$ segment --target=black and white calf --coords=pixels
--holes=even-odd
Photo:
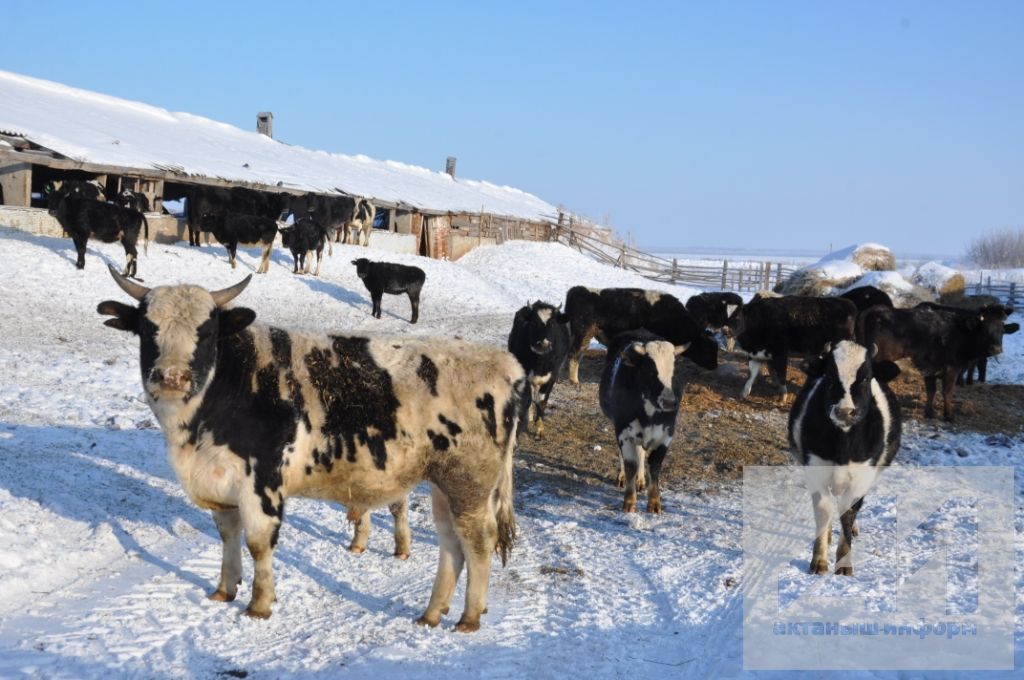
[[[385,262],[372,262],[365,258],[359,258],[351,262],[357,269],[357,275],[371,294],[372,306],[372,316],[379,319],[382,314],[381,301],[384,293],[393,294],[407,293],[412,309],[411,323],[415,324],[418,319],[420,293],[425,281],[425,272],[417,267]]]
[[[898,366],[890,361],[874,362],[871,351],[848,339],[826,349],[823,354],[804,363],[808,378],[794,403],[789,416],[789,445],[796,463],[804,467],[815,516],[816,532],[810,569],[810,573],[826,573],[829,569],[828,552],[832,531],[833,494],[838,502],[842,532],[841,542],[836,551],[836,574],[853,575],[851,551],[853,537],[857,535],[856,518],[866,494],[883,468],[891,463],[900,446],[901,416],[898,402],[886,384],[899,374]]]
[[[72,239],[77,252],[76,268],[84,269],[86,245],[89,239],[94,238],[107,243],[120,240],[126,255],[125,276],[136,277],[138,253],[136,247],[140,232],[145,227],[144,249],[148,249],[149,232],[147,218],[138,211],[88,198],[65,197],[61,199],[55,209],[50,211],[56,218],[64,230]]]
[[[599,389],[599,402],[603,412],[612,422],[616,435],[620,456],[619,486],[625,486],[624,512],[634,512],[636,508],[636,491],[644,487],[646,466],[650,471],[647,512],[660,513],[662,509],[659,482],[661,466],[672,440],[682,393],[681,382],[675,377],[675,359],[687,349],[686,345],[678,346],[642,329],[619,334],[610,342]]]
[[[705,292],[690,297],[687,301],[685,307],[698,325],[702,328],[715,332],[723,328],[729,320],[743,304],[743,300],[738,294],[730,292]]]
[[[527,419],[526,430],[532,419],[535,424],[535,434],[543,437],[544,429],[543,418],[551,392],[562,371],[568,356],[570,344],[570,333],[565,316],[554,306],[544,302],[537,301],[520,308],[516,313],[508,339],[508,349],[519,361],[526,372],[533,396],[531,408],[535,417]]]
[[[307,255],[311,252],[315,252],[317,263],[313,276],[319,276],[324,245],[328,238],[328,233],[322,225],[311,218],[300,218],[290,227],[281,227],[282,244],[292,252],[294,264],[293,273],[310,273],[311,260],[307,260]]]
[[[278,229],[278,224],[274,219],[262,216],[233,213],[207,213],[201,217],[200,226],[202,231],[212,233],[217,240],[226,247],[232,269],[236,268],[236,255],[237,247],[240,243],[244,245],[259,244],[262,248],[261,262],[256,273],[266,273],[269,268],[269,261]]]
[[[116,198],[116,203],[123,207],[132,209],[144,213],[150,211],[150,204],[148,198],[144,193],[133,191],[129,189],[124,189]]]
[[[376,207],[366,199],[360,199],[357,203],[352,217],[345,225],[346,238],[345,242],[354,245],[368,246],[376,213]]]
[[[440,556],[430,601],[419,623],[435,627],[446,612],[463,566],[467,566],[466,604],[456,630],[475,631],[484,612],[493,552],[498,551],[504,563],[514,543],[512,456],[520,412],[528,389],[521,366],[507,351],[451,339],[435,340],[300,332],[254,324],[255,311],[227,304],[244,290],[252,275],[229,289],[211,292],[190,284],[148,289],[111,272],[114,279],[138,304],[104,301],[97,308],[107,325],[139,336],[142,384],[149,404],[165,435],[168,458],[190,500],[212,512],[224,546],[220,581],[210,599],[233,601],[242,575],[241,534],[256,564],[248,616],[268,618],[275,598],[272,557],[289,497],[307,497],[344,503],[351,521],[361,518],[370,508],[400,502],[418,482],[429,480]]]

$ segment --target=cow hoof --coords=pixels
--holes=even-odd
[[[616,479],[616,486],[619,488],[624,488],[625,486],[625,479],[624,475],[620,474],[619,474]]]
[[[446,606],[442,608],[441,613],[441,615],[447,615],[450,611],[450,606]]]
[[[428,618],[426,614],[425,614],[414,621],[416,624],[422,626],[433,628],[437,627],[439,623],[439,618],[435,620]]]
[[[454,627],[454,631],[462,633],[469,633],[478,631],[480,627],[479,620],[472,622],[464,620],[460,620]]]
[[[835,570],[836,575],[853,576],[853,569],[850,565],[845,567],[839,567]]]
[[[212,601],[219,602],[232,602],[235,598],[235,594],[229,594],[220,590],[218,590],[208,595],[208,599]]]
[[[851,532],[853,537],[858,537],[859,535],[859,528],[856,522],[854,522],[851,528]]]
[[[244,615],[250,618],[265,620],[271,618],[271,613],[269,610],[265,611],[260,611],[249,608],[244,611]]]
[[[635,501],[631,501],[627,500],[628,501],[624,501],[622,508],[623,512],[632,513],[636,512],[636,505]]]
[[[647,507],[647,512],[651,514],[662,514],[662,507],[660,501],[653,501],[649,500]]]
[[[350,553],[357,554],[363,554],[367,549],[363,546],[354,545],[350,545],[348,549]]]
[[[828,563],[827,559],[817,559],[811,561],[809,571],[812,574],[827,574],[829,571]]]
[[[410,555],[408,552],[397,552],[393,554],[395,558],[403,561],[408,559]]]

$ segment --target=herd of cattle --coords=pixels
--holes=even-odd
[[[357,527],[350,549],[359,553],[366,548],[370,508],[389,505],[395,517],[395,555],[409,555],[406,495],[419,481],[429,481],[441,555],[430,601],[419,622],[435,627],[446,613],[463,565],[467,572],[465,607],[456,630],[476,630],[485,611],[492,552],[506,559],[516,537],[512,487],[512,455],[521,431],[543,436],[545,410],[554,385],[566,368],[570,382],[579,384],[579,356],[596,336],[608,349],[599,387],[599,407],[614,426],[620,456],[619,486],[625,488],[623,511],[636,511],[637,493],[647,487],[647,512],[661,513],[659,473],[673,438],[682,395],[678,356],[706,370],[716,369],[721,345],[748,358],[750,375],[739,396],[747,397],[763,364],[768,365],[784,402],[789,357],[803,357],[807,379],[789,413],[789,445],[797,462],[805,467],[817,525],[810,571],[827,572],[833,494],[839,498],[843,539],[836,552],[836,573],[852,574],[850,550],[862,501],[879,470],[891,462],[900,447],[900,408],[887,383],[900,373],[895,360],[909,359],[925,378],[927,417],[932,417],[936,380],[943,379],[944,417],[952,420],[952,384],[975,365],[984,381],[984,361],[1002,352],[1002,338],[1020,327],[1005,320],[1012,310],[991,299],[968,298],[953,305],[928,303],[896,310],[885,292],[863,287],[836,298],[756,296],[747,303],[733,293],[701,293],[683,304],[672,295],[638,289],[569,289],[563,306],[538,301],[520,308],[513,318],[506,352],[457,340],[299,332],[254,324],[256,312],[227,304],[246,287],[252,275],[230,289],[211,292],[192,284],[147,288],[110,268],[111,276],[138,305],[107,301],[97,306],[107,325],[139,336],[143,389],[167,440],[170,461],[187,493],[201,507],[211,509],[223,542],[222,570],[213,600],[233,601],[241,578],[241,535],[256,564],[248,616],[268,617],[275,598],[271,559],[289,496],[340,501]],[[383,293],[408,293],[416,323],[422,270],[360,259],[354,262],[373,299],[375,317]],[[234,223],[206,212],[199,223],[215,230]],[[311,204],[293,229],[324,208]]]
[[[314,194],[294,195],[263,192],[240,187],[226,188],[193,186],[186,198],[186,219],[190,245],[199,247],[202,233],[209,233],[226,248],[232,268],[236,266],[235,258],[238,245],[258,245],[264,250],[257,273],[266,273],[276,235],[281,232],[283,246],[292,252],[295,272],[310,273],[311,262],[306,257],[315,252],[317,265],[314,275],[318,275],[325,243],[332,253],[331,241],[367,245],[376,214],[374,205],[365,199]],[[94,238],[109,244],[119,240],[125,249],[126,263],[123,275],[137,279],[137,243],[142,232],[148,245],[148,224],[144,213],[149,211],[149,201],[144,194],[126,189],[111,202],[107,202],[102,186],[94,181],[70,180],[48,184],[45,191],[50,212],[73,241],[77,252],[76,268],[83,269],[87,239]],[[295,222],[286,227],[280,220],[290,215]]]

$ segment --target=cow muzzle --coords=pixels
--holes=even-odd
[[[861,418],[861,414],[855,407],[843,406],[837,404],[832,406],[830,413],[830,418],[834,424],[843,429],[848,429],[857,423]]]
[[[550,340],[545,338],[542,341],[532,344],[531,349],[535,354],[542,355],[546,354],[550,352],[552,348],[552,344]]]
[[[150,371],[149,380],[150,384],[162,391],[175,392],[188,392],[191,387],[192,381],[192,375],[190,370],[173,368],[165,369],[155,368]]]
[[[665,389],[658,398],[656,403],[659,410],[666,411],[670,411],[676,408],[678,404],[678,401],[673,391],[669,389]]]

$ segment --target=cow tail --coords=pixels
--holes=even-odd
[[[144,213],[142,213],[142,217],[144,228],[144,252],[148,257],[149,234],[149,230],[148,221]]]
[[[522,403],[529,403],[529,385],[525,379],[520,379],[513,386],[511,398],[518,401],[514,410],[516,414],[516,422],[508,432],[505,450],[496,490],[496,500],[495,515],[497,523],[497,540],[496,549],[504,567],[506,564],[517,539],[517,527],[514,513],[513,466],[513,455],[517,442],[518,424],[524,422],[520,416]]]

